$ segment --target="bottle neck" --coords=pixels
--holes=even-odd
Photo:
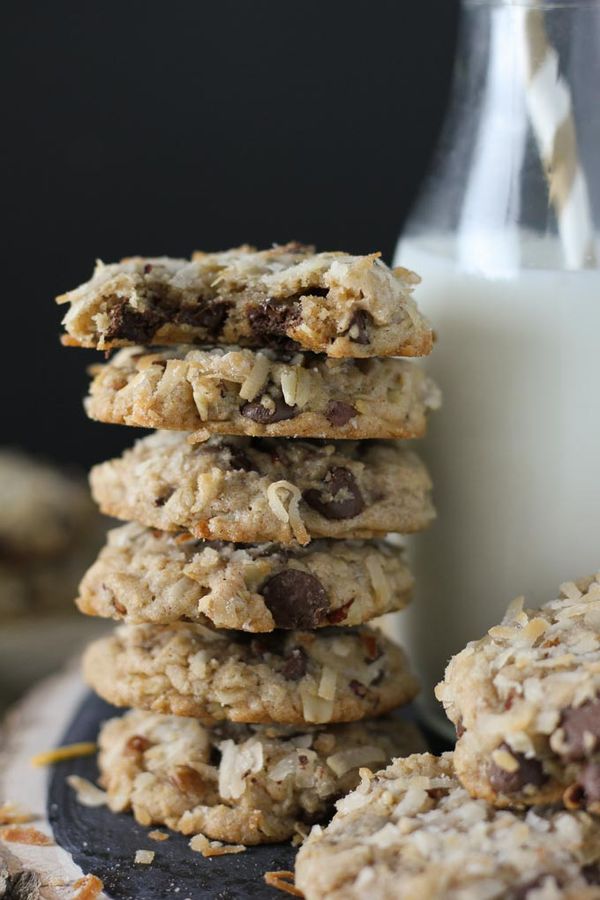
[[[534,257],[543,243],[542,256],[547,256],[549,243],[557,245],[558,265],[569,269],[596,265],[595,233],[600,223],[600,105],[597,100],[600,89],[600,0],[549,2],[464,0],[449,112],[432,171],[407,227],[412,234],[424,231],[454,235],[458,255],[487,269],[539,264]],[[525,232],[536,239],[524,242]]]

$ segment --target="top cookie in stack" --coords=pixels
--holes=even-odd
[[[190,261],[141,257],[98,268],[90,282],[58,299],[69,304],[64,343],[117,352],[106,364],[95,367],[86,412],[96,420],[159,429],[116,459],[96,466],[91,475],[93,495],[103,511],[132,523],[116,530],[80,586],[80,610],[125,622],[123,628],[89,648],[84,665],[87,680],[108,701],[137,709],[136,727],[142,747],[155,746],[156,716],[195,717],[210,729],[193,740],[218,741],[222,722],[234,723],[230,739],[240,748],[249,738],[248,724],[260,729],[250,740],[284,742],[284,737],[262,734],[260,727],[303,727],[303,747],[316,746],[319,726],[333,727],[324,744],[345,748],[341,770],[335,753],[324,756],[336,789],[355,784],[367,749],[381,759],[412,750],[418,741],[396,722],[390,744],[386,722],[371,721],[371,746],[344,724],[381,715],[411,700],[419,689],[402,650],[365,622],[406,605],[414,581],[402,557],[381,540],[387,532],[409,533],[426,527],[433,518],[430,477],[418,457],[393,439],[422,436],[428,412],[439,404],[438,389],[414,363],[391,355],[417,356],[430,352],[433,334],[410,296],[418,277],[404,269],[392,271],[375,256],[319,253],[296,244],[261,252],[246,247],[217,254],[195,254]],[[179,815],[191,809],[191,798],[174,798]],[[219,771],[219,804],[232,800],[222,788],[225,775]],[[110,739],[111,757],[130,751]],[[265,831],[252,827],[253,841],[268,840]],[[165,720],[165,728],[181,731],[184,725]],[[139,757],[140,778],[147,763]],[[285,821],[299,814],[294,806]]]

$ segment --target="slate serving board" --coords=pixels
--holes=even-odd
[[[289,844],[269,845],[248,848],[244,853],[206,859],[188,848],[188,838],[171,832],[168,842],[154,842],[146,836],[150,829],[138,825],[130,814],[114,814],[105,807],[89,808],[78,803],[74,792],[66,783],[66,775],[77,774],[95,782],[98,772],[94,756],[56,764],[49,783],[47,799],[47,815],[56,841],[85,873],[93,873],[103,880],[107,894],[114,900],[194,900],[237,900],[243,898],[281,899],[284,895],[263,883],[264,872],[272,870],[293,870],[295,851]],[[95,741],[102,721],[123,713],[89,693],[79,707],[58,744],[68,744],[81,741]],[[138,849],[154,850],[155,858],[151,866],[134,864],[134,856]],[[426,734],[431,748],[436,753],[450,748],[433,734]]]

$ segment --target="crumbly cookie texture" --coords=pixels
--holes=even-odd
[[[53,558],[67,551],[74,538],[97,516],[84,482],[47,464],[42,463],[16,451],[0,448],[0,496],[2,500],[0,507],[0,559],[9,563]]]
[[[236,344],[247,346],[284,346],[324,353],[334,357],[421,356],[430,353],[433,336],[428,322],[419,312],[411,295],[420,278],[405,268],[389,269],[376,254],[357,256],[335,252],[315,253],[313,248],[294,243],[259,252],[247,246],[218,253],[195,253],[191,259],[149,258],[135,257],[109,266],[99,262],[91,280],[56,299],[71,306],[63,320],[67,335],[63,342],[102,350],[134,344],[161,345],[185,343]]]
[[[584,808],[600,814],[600,581],[598,576],[562,585],[559,598],[535,610],[523,609],[523,597],[512,603],[501,625],[492,627],[483,639],[471,643],[449,663],[444,680],[435,690],[443,704],[459,735],[455,757],[456,772],[472,795],[484,797],[498,806],[532,805],[562,800],[568,808]]]
[[[384,765],[395,756],[406,755],[423,748],[424,740],[415,726],[396,717],[328,727],[306,727],[301,730],[283,726],[253,726],[225,723],[208,729],[195,719],[132,711],[119,718],[111,719],[103,726],[99,738],[100,783],[107,790],[109,807],[116,812],[132,810],[137,821],[144,826],[165,825],[184,834],[202,833],[211,839],[249,845],[287,840],[329,814],[334,801],[357,785],[359,767]]]
[[[430,494],[431,484],[428,472],[415,454],[394,443],[356,443],[347,441],[331,444],[232,437],[211,437],[205,444],[190,445],[184,432],[158,432],[140,440],[120,458],[96,466],[91,473],[92,493],[104,513],[166,531],[187,531],[202,539],[250,542],[308,543],[311,538],[372,538],[390,532],[412,532],[426,527],[434,517]]]
[[[296,883],[308,900],[341,900],[370,898],[414,900],[537,900],[598,900],[600,896],[600,827],[587,813],[542,808],[522,813],[495,809],[482,800],[472,800],[454,775],[451,753],[438,758],[424,753],[395,761],[386,769],[375,775],[364,771],[359,787],[337,803],[337,814],[326,828],[315,826],[296,858]]]
[[[194,540],[188,533],[176,534],[154,530],[132,523],[109,532],[107,544],[81,582],[77,603],[82,613],[123,620],[129,623],[167,624],[183,621],[253,632],[270,632],[277,628],[318,628],[334,625],[355,626],[388,612],[399,610],[408,603],[414,580],[399,550],[381,541],[314,541],[306,548],[266,544],[242,545]]]
[[[241,632],[211,630],[199,625],[174,624],[170,626],[134,625],[121,626],[112,635],[92,643],[84,657],[84,673],[89,683],[103,698],[116,705],[197,718],[209,723],[225,720],[244,723],[285,724],[342,722],[380,715],[411,700],[418,691],[417,681],[409,670],[404,652],[380,633],[365,626],[354,629],[278,632],[256,638]]]
[[[89,417],[105,422],[152,428],[194,432],[193,440],[204,440],[211,434],[325,438],[329,439],[414,438],[424,435],[428,411],[440,406],[440,392],[418,365],[401,359],[338,360],[312,354],[232,348],[198,349],[187,345],[153,351],[138,347],[122,349],[108,364],[91,368],[94,377],[85,406]]]

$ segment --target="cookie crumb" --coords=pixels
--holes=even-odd
[[[245,852],[247,848],[245,845],[226,845],[219,841],[210,841],[204,834],[200,833],[191,838],[189,842],[189,846],[191,850],[201,853],[202,856],[206,858]]]
[[[159,842],[167,841],[170,836],[166,833],[159,830],[153,830],[148,833],[148,837],[153,840]]]
[[[148,865],[152,864],[155,857],[155,852],[153,851],[138,849],[135,854],[134,862],[137,864]]]
[[[72,774],[68,776],[66,780],[70,787],[75,790],[77,801],[82,805],[92,808],[106,805],[107,801],[107,794],[90,781],[80,776]]]
[[[15,804],[7,800],[4,804],[0,805],[0,825],[11,825],[27,823],[33,821],[36,817],[32,814],[20,808]]]

